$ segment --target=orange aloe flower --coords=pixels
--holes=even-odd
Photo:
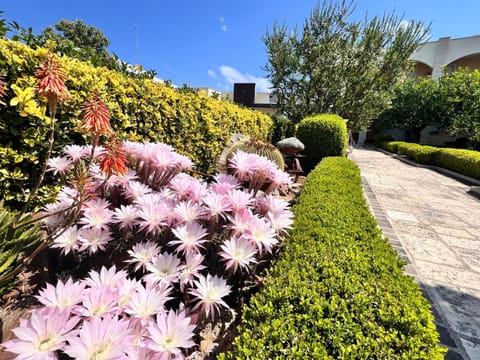
[[[48,54],[46,58],[39,67],[35,74],[36,78],[40,80],[37,90],[38,94],[47,98],[49,105],[50,114],[54,113],[58,102],[64,101],[70,95],[65,83],[67,76],[55,59],[53,54]]]
[[[84,119],[82,127],[85,131],[90,132],[96,137],[103,134],[109,134],[112,130],[110,126],[110,116],[109,111],[107,107],[98,94],[95,94],[91,100],[84,103],[82,109],[84,113]]]
[[[4,97],[5,97],[6,93],[6,84],[2,75],[0,75],[0,99]]]
[[[108,175],[114,174],[117,175],[125,175],[128,170],[126,164],[126,155],[121,143],[115,136],[112,136],[107,142],[104,146],[105,150],[101,156],[101,166],[102,172]]]

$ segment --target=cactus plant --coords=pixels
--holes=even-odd
[[[247,153],[253,153],[258,155],[263,156],[275,163],[279,169],[283,170],[285,166],[284,159],[282,153],[272,144],[266,141],[256,138],[246,138],[235,142],[227,149],[226,154],[226,162],[230,159],[236,151],[241,150]]]

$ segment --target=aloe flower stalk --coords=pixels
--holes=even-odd
[[[0,75],[0,100],[0,104],[4,104],[1,100],[2,99],[5,97],[6,93],[6,84],[2,75]]]
[[[48,102],[50,116],[54,119],[56,111],[57,104],[62,101],[68,98],[69,94],[68,90],[65,84],[67,76],[56,60],[53,54],[48,54],[44,62],[40,66],[35,75],[39,82],[37,89],[38,94],[47,98]]]
[[[124,151],[120,142],[115,136],[112,136],[104,146],[106,150],[100,155],[101,161],[101,166],[102,172],[108,176],[112,174],[119,175],[124,175],[127,173],[126,158],[125,151]]]
[[[108,108],[100,97],[98,93],[93,95],[93,96],[90,100],[85,102],[82,107],[84,117],[82,126],[83,130],[92,135],[93,144],[94,148],[98,143],[100,135],[106,135],[111,133],[112,131],[110,124],[110,114]]]

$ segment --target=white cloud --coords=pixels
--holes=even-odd
[[[399,28],[403,29],[401,30],[407,30],[411,25],[412,27],[413,22],[408,20],[402,19],[404,20],[401,20],[399,24]]]
[[[256,83],[256,92],[270,92],[271,84],[268,79],[256,76],[246,73],[245,74],[232,67],[225,65],[219,67],[219,71],[227,84],[232,85],[235,83]]]
[[[208,72],[209,77],[212,77],[210,78],[216,79],[217,77],[217,75],[215,71],[211,69],[209,69]]]
[[[225,22],[225,18],[224,17],[220,17],[219,19],[221,24],[221,30],[224,32],[228,31],[227,30],[227,26]]]

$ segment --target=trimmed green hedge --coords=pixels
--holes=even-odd
[[[368,209],[363,195],[358,167],[352,161],[337,157],[324,159],[316,169],[309,174],[294,209],[296,217],[293,231],[278,261],[269,272],[265,285],[244,308],[241,325],[232,351],[220,355],[219,359],[401,359],[407,360],[420,359],[430,360],[443,359],[444,350],[440,345],[429,304],[412,278],[403,274],[403,263],[382,235]]]
[[[436,165],[452,170],[465,175],[480,179],[480,152],[471,150],[455,149],[439,149],[437,156],[437,160]]]
[[[346,120],[339,116],[334,114],[320,114],[304,118],[297,126],[296,133],[296,137],[305,144],[304,154],[307,156],[302,161],[302,165],[306,171],[310,171],[320,162],[322,158],[329,156],[346,156],[347,141],[347,131]]]
[[[405,155],[410,159],[422,164],[428,164],[437,166],[457,172],[461,174],[475,178],[480,179],[480,152],[472,150],[457,149],[449,148],[440,148],[404,142],[394,141],[396,142],[391,142],[383,143],[382,148],[390,152],[397,153],[401,155]]]
[[[407,156],[407,158],[411,159],[421,164],[430,164],[432,165],[436,163],[437,154],[439,149],[435,147],[429,146],[420,145],[415,143],[406,143],[402,142],[398,144],[397,149],[398,154]]]
[[[383,148],[388,151],[393,153],[397,153],[398,149],[398,146],[404,142],[398,141],[392,141],[390,142],[384,142],[383,144]]]

